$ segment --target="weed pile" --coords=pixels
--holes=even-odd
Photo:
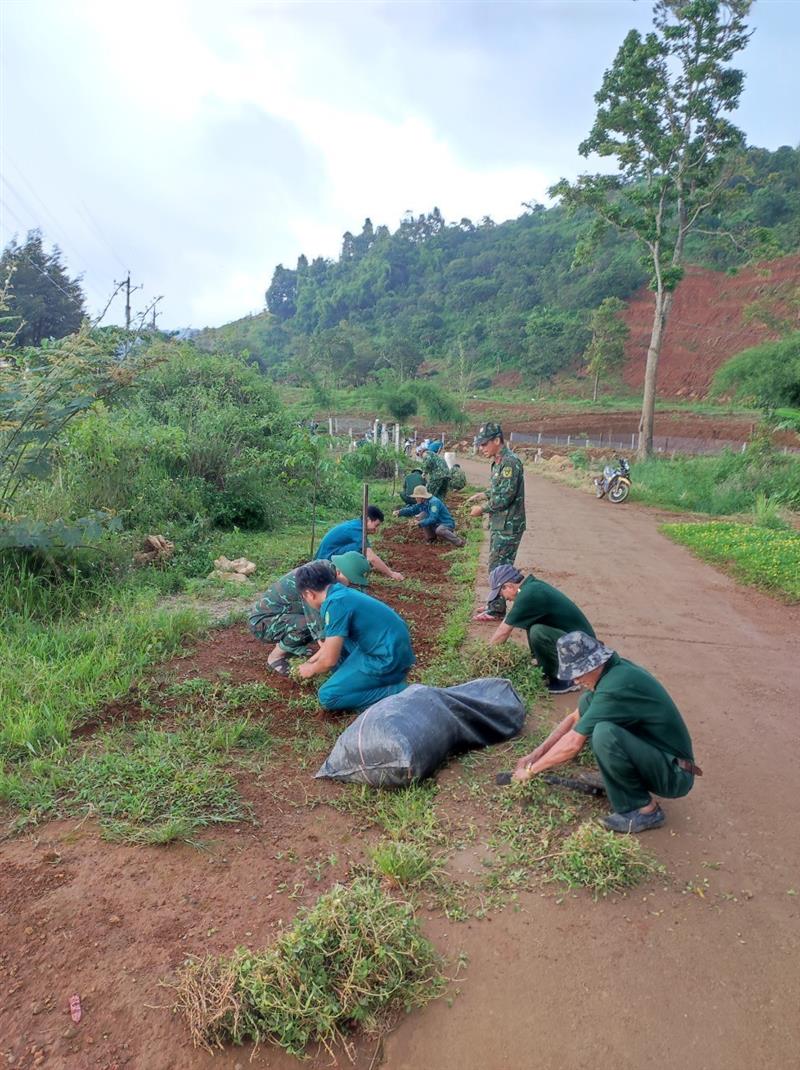
[[[309,1044],[319,1043],[332,1052],[333,1043],[344,1042],[354,1028],[375,1036],[388,1026],[397,1012],[423,1005],[441,993],[444,984],[439,959],[432,945],[421,935],[410,905],[388,897],[375,879],[358,878],[350,886],[336,885],[309,910],[299,914],[292,925],[269,948],[257,952],[239,949],[230,957],[190,961],[181,968],[176,986],[177,1008],[185,1018],[194,1044],[212,1051],[228,1042],[269,1041],[302,1058]]]
[[[593,822],[586,822],[565,839],[551,866],[551,878],[563,882],[572,888],[587,887],[597,897],[635,885],[648,876],[663,872],[663,867],[644,851],[634,836],[621,836]]]

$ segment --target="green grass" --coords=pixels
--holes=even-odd
[[[397,1014],[423,1005],[440,995],[444,987],[440,959],[431,943],[422,935],[410,905],[387,896],[376,880],[361,877],[348,886],[336,885],[308,911],[302,911],[270,947],[260,951],[237,950],[230,958],[210,958],[185,964],[176,980],[177,1008],[185,1018],[194,1044],[210,1051],[227,1043],[270,1042],[301,1058],[310,1044],[323,1044],[333,1056],[333,1045],[346,1039],[354,1029],[373,1035],[386,1031]]]
[[[634,886],[650,876],[664,873],[663,867],[643,849],[636,837],[616,834],[594,822],[586,822],[564,840],[551,865],[551,879],[565,883],[570,888],[585,887],[592,891],[596,898]]]
[[[35,822],[44,816],[89,814],[98,817],[104,838],[139,844],[164,844],[176,839],[191,840],[198,830],[211,824],[228,823],[248,817],[248,813],[239,796],[234,777],[224,767],[237,759],[245,766],[260,765],[269,757],[275,742],[268,725],[243,718],[209,720],[203,716],[166,731],[155,723],[142,723],[132,729],[117,729],[97,734],[87,746],[74,745],[19,769],[11,768],[0,774],[0,798]]]
[[[666,508],[719,516],[751,512],[759,499],[767,499],[775,506],[791,510],[800,510],[800,459],[768,450],[754,448],[742,453],[725,452],[715,457],[686,457],[673,460],[654,458],[632,464],[632,482],[631,499]]]
[[[716,522],[712,523],[680,523],[663,525],[661,529],[668,537],[686,546],[702,559],[719,566],[743,582],[783,596],[791,601],[800,601],[800,533],[792,530],[778,530],[741,523]]]
[[[433,856],[425,845],[417,843],[392,840],[384,840],[369,849],[368,854],[375,874],[405,889],[417,887],[434,879],[441,868],[441,861]]]

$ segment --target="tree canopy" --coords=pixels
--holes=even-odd
[[[12,239],[0,258],[0,280],[9,280],[8,302],[10,317],[16,317],[16,333],[12,344],[18,346],[37,346],[46,338],[60,339],[78,330],[85,315],[85,297],[80,284],[80,277],[70,278],[62,261],[62,254],[56,245],[49,253],[45,249],[41,230],[31,230],[22,246]]]

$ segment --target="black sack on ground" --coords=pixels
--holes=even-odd
[[[383,787],[401,787],[430,776],[453,754],[508,740],[519,734],[525,719],[525,706],[508,679],[484,678],[445,688],[414,684],[398,694],[383,699],[362,712],[341,734],[316,776]]]

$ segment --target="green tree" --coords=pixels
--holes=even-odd
[[[638,455],[647,456],[652,449],[657,367],[674,290],[681,277],[687,236],[705,214],[720,200],[733,175],[728,164],[732,153],[743,146],[743,135],[726,117],[737,107],[743,87],[743,73],[728,65],[750,38],[744,22],[752,0],[656,0],[653,31],[644,36],[634,29],[628,33],[595,98],[599,106],[590,135],[578,148],[583,156],[616,157],[619,174],[583,174],[574,185],[563,179],[550,191],[570,207],[588,206],[598,215],[593,239],[608,225],[635,237],[644,250],[655,295],[654,318],[647,358]]]
[[[529,379],[533,381],[548,380],[568,366],[584,349],[588,340],[588,333],[584,325],[583,316],[561,311],[545,306],[541,306],[534,309],[527,319],[525,326],[526,350],[523,359],[523,367]]]
[[[743,351],[731,358],[716,372],[712,385],[712,394],[734,397],[741,401],[754,403],[768,412],[780,406],[800,407],[800,331],[796,331],[779,340],[767,342]]]
[[[597,400],[600,376],[612,368],[620,365],[624,358],[624,347],[630,332],[628,326],[620,317],[626,306],[624,302],[615,297],[608,297],[591,314],[589,325],[592,335],[592,339],[584,354],[589,372],[594,375],[593,400]]]
[[[11,240],[0,258],[0,278],[9,280],[8,302],[10,314],[20,319],[13,343],[16,347],[37,346],[46,338],[60,339],[78,330],[85,316],[85,298],[80,283],[80,277],[71,279],[62,262],[60,250],[55,245],[49,253],[45,250],[41,230],[30,230],[22,246]]]

